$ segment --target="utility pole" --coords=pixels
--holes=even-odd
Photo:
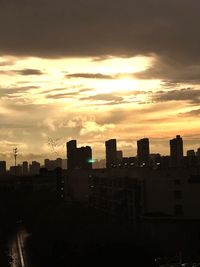
[[[15,163],[15,177],[17,174],[16,166],[17,168],[16,164],[18,152],[18,149],[16,148],[14,148],[13,151]]]

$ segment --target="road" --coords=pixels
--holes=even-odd
[[[12,267],[30,267],[30,265],[28,263],[28,259],[25,247],[25,243],[27,238],[29,235],[26,230],[22,227],[20,227],[10,243],[9,249],[10,251],[10,256],[11,256],[13,260],[11,266]]]

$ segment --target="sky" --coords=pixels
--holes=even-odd
[[[136,156],[136,141],[147,136],[150,140],[150,149],[152,153],[169,154],[169,140],[179,134],[184,138],[184,150],[200,148],[200,29],[200,1],[196,0],[72,0],[0,0],[0,6],[0,160],[5,159],[11,165],[13,161],[13,148],[17,147],[19,152],[18,160],[42,160],[46,158],[66,157],[65,143],[72,139],[78,139],[78,146],[91,145],[94,159],[100,159],[105,157],[104,141],[115,137],[118,141],[118,149],[123,151],[125,156]]]

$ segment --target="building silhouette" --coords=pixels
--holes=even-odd
[[[29,167],[30,169],[30,174],[33,175],[38,175],[40,172],[40,163],[36,161],[32,161],[32,165],[31,163]]]
[[[0,176],[3,175],[7,174],[6,173],[6,161],[0,161]]]
[[[67,161],[68,169],[71,170],[80,169],[84,169],[89,170],[87,169],[92,169],[92,150],[90,146],[88,146],[77,148],[77,142],[76,140],[72,140],[68,142],[67,143]]]
[[[71,141],[67,142],[66,148],[67,146],[67,166],[70,171],[71,168],[71,170],[75,169],[76,165],[75,167],[76,157],[77,141],[75,140],[69,140]]]
[[[116,139],[110,139],[105,142],[106,152],[106,168],[111,168],[115,167],[115,166],[117,163],[117,146]]]
[[[28,175],[29,171],[29,166],[27,161],[24,161],[22,164],[22,170],[23,176],[24,176]]]
[[[144,138],[137,141],[137,157],[139,166],[149,166],[150,157],[149,140],[148,138]]]
[[[181,135],[176,135],[176,138],[170,140],[170,151],[171,163],[171,167],[181,167],[183,163],[183,141],[181,137],[179,136]]]
[[[45,159],[44,162],[44,167],[48,170],[50,171],[55,169],[57,168],[61,168],[62,170],[62,158],[58,158],[55,160]]]

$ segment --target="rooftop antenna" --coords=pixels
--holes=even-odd
[[[15,163],[15,177],[16,175],[16,164],[18,152],[18,150],[19,149],[15,148],[14,147],[13,152]]]

